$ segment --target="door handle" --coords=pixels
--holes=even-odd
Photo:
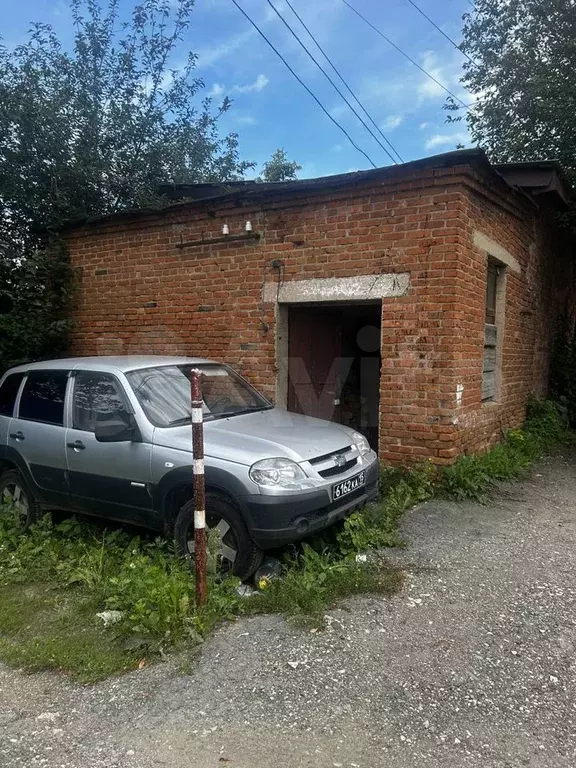
[[[10,437],[18,441],[23,441],[25,438],[24,434],[20,431],[19,431],[15,433],[10,433]]]
[[[82,441],[78,440],[74,441],[76,442],[68,442],[66,447],[76,450],[84,450],[85,446]]]

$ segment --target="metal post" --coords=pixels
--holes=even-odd
[[[206,580],[207,566],[206,543],[205,483],[204,470],[203,402],[201,387],[201,381],[202,371],[193,368],[190,372],[193,457],[194,491],[194,524],[196,600],[197,606],[201,606],[206,602],[207,587]]]

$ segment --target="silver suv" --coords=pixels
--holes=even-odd
[[[348,427],[280,410],[227,366],[204,359],[151,356],[68,358],[11,368],[0,380],[0,499],[13,505],[29,526],[47,509],[66,509],[136,524],[162,532],[174,539],[178,553],[193,557],[193,485],[189,371],[193,367],[201,368],[204,403],[207,505],[207,524],[220,533],[222,567],[245,579],[260,565],[262,551],[295,541],[324,528],[377,495],[378,461],[365,438]]]

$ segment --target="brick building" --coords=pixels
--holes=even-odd
[[[551,342],[557,317],[572,310],[574,294],[573,237],[555,223],[570,203],[558,167],[550,162],[492,166],[480,150],[463,150],[392,167],[317,179],[271,184],[200,185],[167,189],[174,202],[160,210],[142,210],[76,222],[64,231],[73,264],[81,274],[72,354],[166,353],[205,356],[229,362],[280,406],[349,423],[365,432],[386,460],[405,462],[426,456],[447,463],[460,453],[481,450],[501,435],[502,429],[522,424],[528,395],[546,393]]]

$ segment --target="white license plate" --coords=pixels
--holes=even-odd
[[[332,491],[332,499],[335,501],[357,490],[361,487],[365,485],[365,473],[364,471],[352,477],[333,486]]]

